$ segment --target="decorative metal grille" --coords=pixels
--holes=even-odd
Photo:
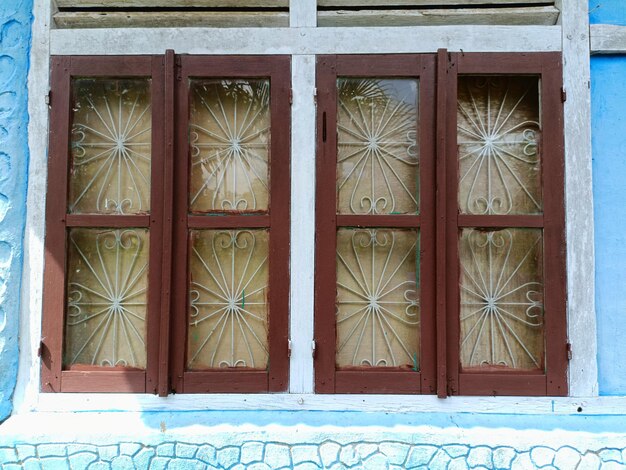
[[[268,264],[269,234],[267,230],[235,230],[231,231],[193,230],[191,234],[189,312],[188,367],[194,369],[242,367],[266,368],[268,359]]]
[[[345,78],[338,80],[338,140],[337,171],[338,213],[366,214],[416,213],[418,209],[418,177],[419,149],[417,141],[417,120],[418,84],[417,80],[395,79],[390,80]]]
[[[337,366],[373,366],[380,367],[407,366],[419,371],[419,331],[420,317],[417,272],[419,264],[417,258],[419,252],[417,232],[411,230],[373,229],[369,230],[339,229],[337,236]]]
[[[532,77],[469,76],[459,77],[458,100],[459,205],[462,213],[479,214],[533,214],[542,212],[540,144],[541,125],[539,115],[539,79]]]
[[[150,79],[78,79],[73,81],[74,102],[72,129],[69,213],[121,214],[131,214],[144,213],[150,211],[151,127]]]
[[[269,80],[193,80],[190,85],[191,107],[189,132],[191,157],[190,206],[192,212],[266,211],[268,207],[269,166],[268,162],[270,139],[270,89]]]
[[[543,369],[544,339],[543,275],[542,234],[541,229],[509,229],[498,231],[481,231],[473,229],[462,229],[460,241],[461,277],[461,363],[464,367],[489,366],[516,369]]]
[[[147,282],[149,243],[147,229],[126,229],[112,230],[77,228],[69,231],[68,284],[67,288],[65,365],[84,364],[103,366],[128,366],[144,368],[146,364],[145,323],[147,308]]]

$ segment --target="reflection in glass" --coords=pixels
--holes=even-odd
[[[192,80],[190,84],[190,119],[189,130],[191,165],[189,204],[192,212],[268,211],[268,204],[270,125],[270,87],[269,80],[244,79],[240,80]]]
[[[542,229],[522,229],[511,228],[497,231],[481,231],[473,229],[462,229],[459,252],[461,265],[460,288],[461,362],[463,367],[486,367],[508,369],[542,369],[544,352],[543,257],[542,250],[543,242]]]
[[[459,77],[458,92],[458,114],[459,204],[462,213],[477,214],[536,214],[542,212],[540,144],[541,129],[539,99],[539,81],[537,77],[477,76]]]
[[[342,78],[337,81],[338,93],[337,127],[338,133],[337,180],[338,206],[337,211],[342,214],[371,214],[416,213],[418,209],[418,176],[419,150],[417,126],[418,111],[418,80]]]
[[[71,133],[71,167],[69,187],[69,213],[124,214],[147,213],[150,209],[151,130],[150,79],[89,79],[81,78],[73,81],[73,109]]]
[[[418,259],[419,248],[418,233],[413,230],[384,229],[339,229],[337,236],[337,366],[399,367],[404,366],[419,370],[419,331],[420,317],[418,275],[419,264]]]
[[[246,367],[266,369],[268,362],[268,268],[269,234],[266,229],[252,230],[192,230],[190,245],[190,263],[191,277],[189,295],[189,320],[187,365],[191,369]]]
[[[146,368],[146,348],[145,344],[149,245],[148,231],[144,229],[95,229],[77,228],[70,230],[68,244],[68,273],[64,365],[83,364],[102,366],[126,366]]]

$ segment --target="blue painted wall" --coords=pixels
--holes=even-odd
[[[32,0],[0,0],[0,422],[11,412],[11,398],[17,376],[19,297],[22,261],[22,246],[25,218],[25,207],[28,159],[27,132],[28,121],[27,102],[27,80],[31,35],[32,13]]]
[[[626,327],[626,297],[623,292],[626,287],[626,170],[626,56],[594,56],[591,60],[592,98],[592,134],[595,220],[596,280],[596,302],[598,329],[598,357],[600,393],[604,395],[622,395],[626,394]],[[595,23],[626,25],[626,2],[622,0],[590,0],[590,22]]]
[[[589,0],[590,18],[590,23],[605,24],[626,25],[626,2],[623,0]]]

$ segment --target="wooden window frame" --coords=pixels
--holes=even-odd
[[[154,393],[164,397],[170,393],[283,391],[287,389],[289,368],[288,359],[290,197],[290,118],[291,58],[286,56],[177,56],[169,49],[165,55],[125,56],[51,56],[51,74],[48,188],[53,197],[47,197],[42,333],[41,346],[41,392],[115,392]],[[269,365],[267,371],[234,370],[203,372],[185,372],[187,300],[187,228],[266,228],[270,229],[269,281],[271,292],[271,311],[269,319]],[[67,232],[72,227],[132,227],[149,229],[150,240],[146,326],[147,365],[144,371],[119,367],[71,366],[64,370],[62,360],[64,341],[66,294]],[[271,83],[270,212],[266,215],[250,216],[244,215],[211,217],[187,216],[188,88],[186,79],[190,76],[213,78],[269,78]],[[67,213],[70,162],[71,86],[73,77],[134,78],[151,78],[152,139],[150,213],[146,215],[83,215]]]
[[[177,115],[186,117],[180,119],[176,128],[178,155],[188,155],[187,135],[189,110],[188,85],[190,78],[269,78],[271,85],[271,127],[269,212],[261,215],[239,214],[212,216],[188,215],[188,158],[182,159],[176,167],[176,192],[184,196],[175,198],[174,258],[173,303],[175,312],[173,322],[172,391],[176,393],[202,393],[233,392],[244,393],[286,391],[288,384],[289,359],[288,354],[290,211],[290,111],[289,94],[291,87],[290,57],[285,56],[181,56],[178,80]],[[226,370],[186,371],[187,293],[188,229],[268,228],[270,235],[269,277],[271,313],[269,317],[269,361],[267,371]]]
[[[433,393],[435,389],[434,357],[436,352],[434,337],[434,316],[427,314],[434,310],[434,229],[435,225],[434,214],[435,190],[428,182],[434,178],[435,148],[435,57],[431,55],[417,55],[319,56],[317,64],[318,116],[317,193],[316,216],[315,331],[316,344],[315,373],[316,393]],[[420,270],[420,303],[422,329],[432,334],[422,335],[420,343],[420,372],[392,368],[364,370],[335,370],[336,331],[335,327],[336,273],[336,234],[339,227],[361,227],[410,228],[419,229],[421,261]],[[337,194],[335,189],[337,150],[337,77],[390,77],[391,78],[419,78],[418,126],[420,151],[420,206],[418,215],[337,215]]]
[[[315,306],[315,388],[317,393],[391,393],[436,394],[442,398],[451,395],[510,395],[567,396],[567,365],[564,166],[564,145],[561,53],[450,53],[441,49],[437,54],[407,55],[318,56],[317,65],[318,113],[317,164]],[[534,227],[543,229],[544,247],[544,305],[549,314],[545,316],[545,371],[531,373],[522,371],[501,373],[467,372],[460,371],[459,270],[458,240],[462,227]],[[421,314],[420,366],[419,383],[415,382],[416,372],[377,369],[347,370],[337,369],[335,363],[336,345],[335,314],[336,280],[336,229],[346,226],[379,227],[419,227],[421,236],[420,296]],[[459,75],[476,75],[480,74],[531,75],[540,77],[542,123],[542,180],[544,211],[540,216],[494,216],[460,215],[458,206],[457,119],[457,83]],[[337,155],[336,112],[337,107],[336,86],[337,77],[373,77],[420,78],[420,216],[354,216],[337,215],[337,197],[335,188]],[[436,90],[427,82],[430,76],[436,77]],[[422,89],[429,89],[432,95],[424,96]],[[414,64],[429,65],[417,70]],[[406,225],[397,221],[407,219]]]

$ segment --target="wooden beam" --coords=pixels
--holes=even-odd
[[[318,6],[325,7],[360,7],[383,6],[387,7],[392,6],[413,6],[417,7],[430,6],[494,6],[510,4],[527,5],[553,3],[545,0],[451,0],[318,0]]]
[[[50,32],[51,55],[142,54],[161,54],[169,47],[178,53],[201,54],[334,54],[397,53],[421,53],[436,52],[438,48],[444,47],[453,52],[536,52],[561,50],[561,28],[557,26],[482,26],[453,25],[436,27],[426,26],[385,28],[195,28],[137,28],[55,29]]]
[[[54,15],[54,20],[58,28],[120,28],[207,27],[227,28],[250,27],[287,27],[289,23],[289,14],[285,12],[168,12],[134,12],[60,12]]]
[[[584,1],[562,0],[563,76],[567,99],[564,104],[565,152],[566,223],[568,307],[568,337],[574,351],[569,366],[569,396],[592,396],[598,393],[597,347],[594,267],[595,263],[594,242],[594,216],[592,182],[591,108],[590,83],[589,28],[588,2]]]
[[[467,24],[472,25],[555,25],[560,13],[555,7],[541,7],[474,9],[396,10],[318,11],[318,25],[335,27],[352,26],[428,26]]]
[[[626,26],[597,24],[595,25],[591,25],[591,54],[626,54]]]
[[[104,7],[109,8],[174,8],[187,7],[210,8],[256,8],[289,7],[289,0],[56,0],[56,3],[59,8],[100,8]]]

